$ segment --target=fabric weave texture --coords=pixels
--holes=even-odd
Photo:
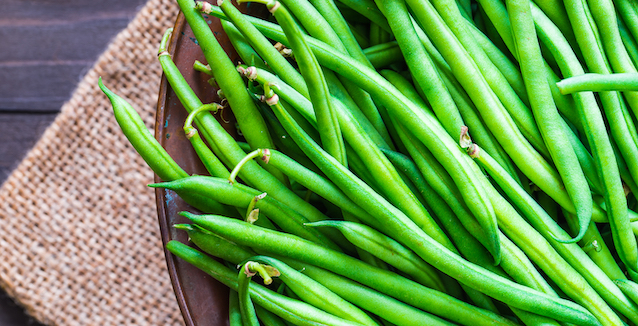
[[[138,111],[152,131],[159,87],[161,69],[157,60],[157,49],[162,33],[173,24],[178,12],[175,0],[149,0],[124,31],[120,32],[79,84],[72,97],[63,107],[53,123],[0,189],[0,220],[3,226],[0,236],[0,285],[37,320],[48,325],[184,325],[183,320],[177,305],[167,270],[160,237],[153,190],[145,186],[153,181],[153,174],[123,136],[112,114],[110,103],[98,87],[97,80],[101,76],[106,86],[128,100]]]

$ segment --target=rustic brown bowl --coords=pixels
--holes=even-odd
[[[186,324],[202,326],[209,325],[228,325],[228,289],[203,272],[179,259],[165,249],[165,254],[169,272],[177,300]],[[162,76],[156,114],[155,137],[166,150],[187,173],[203,175],[207,173],[183,132],[183,124],[187,114],[164,76]],[[211,77],[193,69],[193,63],[196,59],[206,64],[204,56],[181,12],[176,20],[169,48],[169,53],[189,84],[204,103],[219,102],[216,89],[206,81]],[[173,224],[188,223],[188,219],[176,213],[186,210],[198,212],[187,204],[172,191],[156,188],[156,199],[161,236],[164,244],[171,240],[175,240],[188,244],[188,238],[185,232],[173,228]],[[219,20],[213,17],[208,17],[211,28],[233,62],[238,62],[239,58],[223,31]],[[236,138],[235,121],[230,110],[221,110],[222,117],[217,114],[218,121]],[[245,5],[239,9],[247,13]],[[161,181],[155,176],[156,182]]]

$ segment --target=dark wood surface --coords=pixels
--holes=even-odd
[[[53,120],[64,102],[68,100],[76,86],[112,38],[127,25],[146,0],[106,0],[98,1],[76,0],[0,0],[0,183],[4,181]],[[0,291],[0,326],[41,325],[24,313],[23,309],[12,301],[4,292]]]

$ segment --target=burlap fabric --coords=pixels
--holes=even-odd
[[[167,27],[172,26],[178,10],[174,0],[150,0],[125,30],[119,34],[80,83],[70,101],[63,106],[61,112],[39,141],[0,189],[0,285],[36,319],[48,325],[182,325],[183,321],[170,283],[160,238],[153,191],[145,186],[153,181],[153,175],[122,135],[112,115],[109,103],[96,84],[100,75],[108,87],[130,100],[151,128],[153,123],[161,70],[156,55],[161,35]]]

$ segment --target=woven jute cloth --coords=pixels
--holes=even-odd
[[[0,189],[0,285],[37,320],[48,325],[182,325],[183,321],[171,285],[162,248],[153,191],[145,186],[153,181],[153,174],[127,142],[116,123],[109,102],[98,88],[97,80],[100,75],[108,87],[127,99],[139,112],[149,127],[153,124],[161,71],[156,54],[162,33],[172,25],[179,9],[173,0],[150,0],[140,11],[126,29],[117,36],[79,84],[71,99],[62,107],[61,112],[29,153]]]

